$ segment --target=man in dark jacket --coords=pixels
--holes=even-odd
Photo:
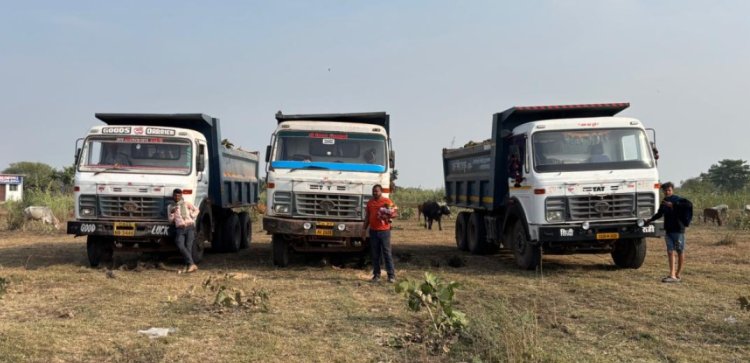
[[[662,279],[662,282],[668,283],[681,282],[681,274],[684,264],[685,234],[685,227],[678,217],[678,206],[683,199],[673,194],[674,185],[670,182],[667,182],[660,187],[664,193],[665,197],[662,201],[657,213],[652,217],[645,221],[646,225],[664,216],[665,238],[666,242],[670,272],[669,276]],[[677,260],[677,266],[675,266],[675,260]]]

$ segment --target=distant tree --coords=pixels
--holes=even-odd
[[[702,173],[701,176],[690,178],[681,182],[680,189],[687,190],[695,192],[702,192],[709,191],[715,188],[715,187],[710,181],[705,178],[706,173]]]
[[[750,167],[745,160],[739,160],[723,159],[718,164],[714,164],[709,168],[708,172],[702,175],[703,178],[709,181],[721,190],[731,192],[737,191],[745,187],[750,181]]]
[[[24,189],[47,190],[56,179],[56,172],[54,168],[49,165],[44,163],[23,161],[21,162],[11,163],[9,167],[4,170],[3,173],[12,174],[19,174],[24,175]]]
[[[54,175],[54,179],[58,182],[62,190],[69,192],[74,183],[75,172],[76,170],[74,165],[64,167],[60,170],[56,170]]]

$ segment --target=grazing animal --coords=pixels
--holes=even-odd
[[[54,225],[55,229],[60,229],[60,222],[54,215],[49,207],[35,206],[29,206],[23,210],[24,220],[26,221],[31,220],[40,221],[45,224],[49,224]]]
[[[744,208],[744,212],[749,213],[750,213],[750,205],[745,205]]]
[[[710,220],[720,226],[722,225],[721,213],[720,210],[713,208],[705,208],[703,212],[703,219],[705,224],[708,220]]]
[[[729,209],[729,206],[725,204],[721,204],[713,207],[711,208],[719,211],[722,217],[726,217],[727,213]]]
[[[439,230],[443,231],[442,230],[441,219],[443,215],[450,215],[450,208],[446,205],[441,205],[434,201],[426,201],[421,206],[421,212],[424,216],[425,222],[425,228],[429,229],[431,230],[433,221],[438,221]]]

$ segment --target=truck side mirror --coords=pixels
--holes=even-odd
[[[79,160],[81,152],[81,147],[77,148],[75,153],[74,160],[74,165],[78,165],[79,164]]]
[[[394,168],[395,166],[395,152],[394,150],[390,150],[389,160],[389,164],[390,168]]]
[[[271,156],[271,152],[272,150],[271,145],[267,145],[266,150],[265,159],[266,163],[270,162]]]
[[[205,145],[199,145],[196,163],[196,170],[199,172],[203,172],[205,169]]]

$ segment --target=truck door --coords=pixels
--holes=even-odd
[[[196,186],[195,205],[199,207],[203,200],[207,197],[209,186],[209,171],[208,154],[206,144],[203,140],[196,140],[197,149],[195,162],[197,186]]]
[[[516,197],[522,204],[527,209],[530,198],[532,191],[531,181],[529,180],[530,174],[530,169],[527,146],[527,138],[525,134],[513,136],[510,141],[510,149],[508,161],[509,171],[509,189],[511,197]]]

